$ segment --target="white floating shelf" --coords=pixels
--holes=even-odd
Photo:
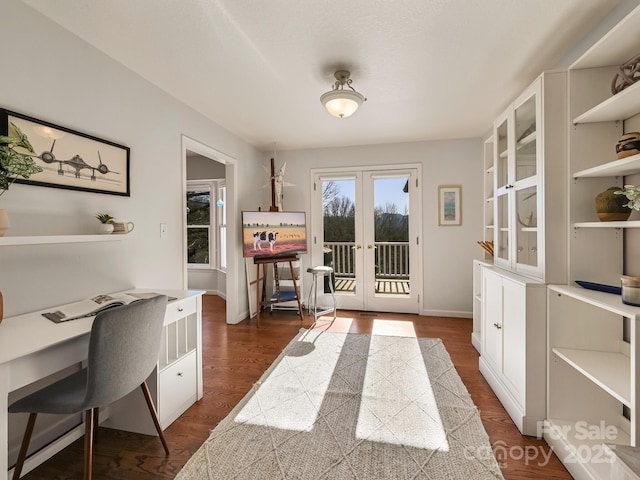
[[[634,174],[640,172],[640,154],[636,154],[625,158],[613,161],[574,173],[573,178],[598,177],[623,176]]]
[[[574,228],[640,228],[640,221],[612,221],[608,222],[579,222],[573,224]]]
[[[520,229],[523,232],[536,232],[538,231],[537,227],[524,227]]]
[[[626,405],[631,406],[631,391],[630,358],[620,353],[560,348],[553,348],[552,352],[615,398]]]
[[[576,69],[591,68],[614,65],[618,66],[638,54],[638,39],[636,26],[640,20],[640,7],[637,7],[621,20],[616,27],[611,29],[604,35],[578,59],[568,68],[571,70]],[[630,35],[629,32],[637,33]]]
[[[572,297],[591,305],[607,310],[615,314],[627,317],[633,319],[640,316],[640,307],[638,307],[622,303],[621,295],[593,290],[571,285],[549,285],[549,289],[554,292]]]
[[[638,104],[640,104],[640,82],[632,85],[615,95],[595,106],[573,120],[573,124],[587,123],[604,122],[622,120],[632,117],[638,113]]]
[[[16,236],[0,237],[0,246],[36,245],[41,244],[89,243],[94,242],[110,242],[122,240],[122,235],[50,235],[48,236]]]

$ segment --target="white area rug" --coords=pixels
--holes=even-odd
[[[440,339],[335,333],[303,330],[286,348],[253,389],[215,429],[178,475],[177,480],[352,480],[502,479],[501,474],[476,408],[455,369]]]

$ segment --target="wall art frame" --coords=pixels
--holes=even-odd
[[[440,185],[438,188],[438,226],[462,226],[462,208],[461,185]]]
[[[98,193],[125,196],[130,196],[130,148],[110,141],[8,110],[0,108],[0,135],[9,135],[13,126],[17,126],[28,138],[36,153],[34,159],[37,165],[43,168],[42,172],[31,175],[29,179],[16,178],[14,182],[19,183]]]

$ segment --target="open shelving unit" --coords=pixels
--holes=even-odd
[[[636,447],[640,440],[640,308],[622,303],[621,296],[573,286],[573,281],[580,280],[611,285],[620,285],[620,276],[624,274],[625,239],[638,233],[628,230],[640,228],[640,221],[599,222],[594,206],[595,195],[613,186],[622,187],[627,181],[624,177],[640,173],[640,154],[617,160],[614,146],[626,129],[628,120],[640,114],[640,84],[634,84],[613,96],[610,89],[611,81],[621,64],[638,53],[637,33],[640,29],[640,7],[636,7],[569,68],[568,75],[570,128],[569,132],[569,224],[572,228],[569,237],[569,285],[549,285],[547,300],[547,367],[547,416],[544,437],[575,479],[604,480],[638,477],[617,477],[615,449],[609,450],[606,444]]]

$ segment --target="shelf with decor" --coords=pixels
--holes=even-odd
[[[576,280],[614,286],[620,284],[622,275],[640,266],[631,254],[624,255],[637,237],[640,220],[610,221],[596,210],[596,203],[614,203],[615,195],[600,195],[636,181],[625,177],[640,174],[640,153],[617,159],[616,146],[624,135],[638,129],[640,110],[640,85],[632,84],[621,90],[617,87],[621,65],[639,54],[637,33],[640,29],[640,6],[637,6],[570,66],[567,73],[569,94],[568,163],[571,180],[568,184],[569,207],[568,224],[573,227],[568,244],[569,285],[549,285],[547,299],[547,417],[544,437],[575,479],[613,479],[612,462],[601,456],[606,444],[637,445],[640,441],[640,385],[637,373],[640,369],[640,307],[623,304],[621,295],[590,290],[572,285]],[[596,433],[590,438],[579,433],[587,429]]]
[[[608,98],[572,120],[574,124],[593,123],[614,121],[628,118],[638,113],[638,104],[640,104],[640,84],[636,83],[615,95]]]
[[[33,236],[14,236],[0,237],[0,246],[38,245],[47,244],[60,244],[79,243],[102,242],[108,242],[121,241],[123,237],[122,235],[35,235]]]

